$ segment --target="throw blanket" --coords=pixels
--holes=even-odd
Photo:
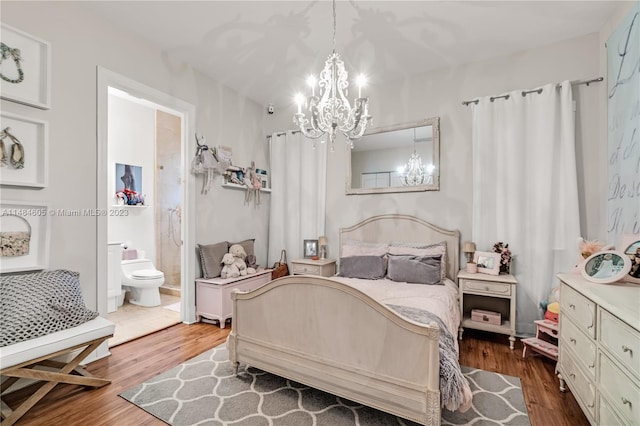
[[[86,308],[80,286],[78,273],[64,270],[53,271],[4,276],[0,276],[0,347],[6,346],[77,326],[98,317],[98,313]]]
[[[442,320],[434,314],[428,311],[416,308],[389,304],[387,306],[402,316],[413,321],[423,324],[428,324],[435,322],[438,326],[440,330],[439,339],[439,359],[440,369],[439,374],[440,380],[441,406],[453,411],[458,410],[465,412],[471,405],[471,393],[469,385],[460,368],[454,338],[448,330]]]

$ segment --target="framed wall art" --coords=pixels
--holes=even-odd
[[[491,275],[499,275],[500,267],[501,254],[492,252],[484,252],[476,251],[474,254],[474,261],[477,265],[477,269],[479,273],[483,273]]]
[[[0,63],[0,98],[42,109],[49,109],[51,104],[51,48],[50,43],[0,22],[0,45],[2,61]]]
[[[631,268],[631,263],[630,258],[621,251],[606,250],[592,254],[586,259],[582,266],[581,274],[586,279],[593,282],[606,284],[622,280],[629,272]]]
[[[8,113],[0,112],[0,159],[2,163],[0,167],[0,185],[42,188],[48,186],[48,159],[49,155],[48,132],[48,122]]]
[[[22,201],[0,201],[0,273],[40,270],[47,269],[49,261],[50,219],[49,205],[45,203],[33,203]]]

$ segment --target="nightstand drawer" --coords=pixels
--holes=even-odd
[[[311,265],[305,264],[293,263],[292,266],[292,273],[295,274],[301,274],[320,275],[321,273],[321,266]]]
[[[599,316],[600,321],[599,326],[599,339],[603,347],[610,351],[612,355],[633,373],[640,376],[640,363],[638,360],[640,356],[640,334],[634,329],[625,324],[604,309],[600,309]]]
[[[511,296],[511,285],[507,283],[497,283],[486,281],[475,280],[471,280],[464,279],[462,282],[463,290],[468,291],[479,293],[483,293],[492,295],[507,296]]]

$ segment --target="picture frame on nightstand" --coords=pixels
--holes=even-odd
[[[309,239],[305,239],[303,243],[303,253],[304,258],[312,258],[316,256],[318,256],[318,240]]]
[[[500,269],[500,265],[501,257],[500,253],[488,252],[484,252],[476,251],[474,254],[474,261],[477,265],[478,272],[491,275],[499,275]]]

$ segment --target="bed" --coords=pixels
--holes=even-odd
[[[304,275],[287,276],[273,281],[251,292],[233,292],[233,325],[228,340],[230,359],[235,368],[244,363],[263,370],[425,425],[439,425],[441,418],[441,335],[453,335],[457,367],[457,343],[455,337],[460,320],[455,282],[459,261],[460,231],[442,229],[416,217],[395,214],[375,216],[340,231],[341,259],[348,242],[357,241],[364,245],[382,243],[435,244],[445,242],[446,260],[443,264],[444,285],[427,286],[403,283],[388,284],[381,280],[366,280],[337,277],[328,278]],[[433,301],[439,297],[425,294],[415,296],[415,291],[443,291],[450,302],[440,310],[453,312],[439,325],[437,319],[424,321],[408,315],[406,311],[421,309],[420,299]],[[468,407],[471,402],[471,393],[465,380],[465,386],[454,407]]]

